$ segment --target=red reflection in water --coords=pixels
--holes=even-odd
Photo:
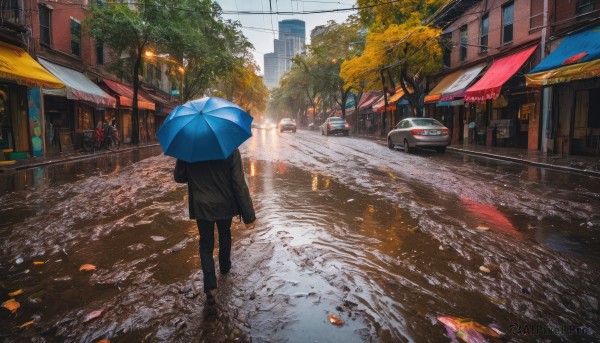
[[[522,233],[516,229],[508,218],[492,205],[488,204],[484,204],[462,196],[459,197],[468,213],[472,214],[480,221],[480,225],[487,226],[493,230],[500,231],[520,239],[524,238]]]
[[[277,164],[276,165],[277,171],[280,175],[285,175],[287,171],[287,164],[284,162],[279,161],[275,163]]]

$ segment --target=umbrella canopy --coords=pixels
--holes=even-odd
[[[225,159],[252,135],[251,130],[252,117],[237,105],[224,99],[213,97],[206,97],[201,99],[190,101],[175,108],[167,117],[157,133],[158,138],[165,154],[189,162]]]

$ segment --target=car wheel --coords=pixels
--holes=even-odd
[[[435,150],[439,153],[444,153],[446,150],[446,146],[442,146],[440,147],[436,147]]]
[[[392,141],[391,138],[388,137],[388,148],[392,150],[393,150],[395,146]]]
[[[412,152],[412,148],[409,145],[408,141],[405,138],[403,145],[403,149],[405,153],[409,153]]]
[[[345,131],[344,134],[344,136],[349,136],[349,131]]]
[[[326,136],[329,136],[329,130],[326,130],[325,133]]]
[[[296,129],[293,129],[292,132],[295,133],[296,131]]]

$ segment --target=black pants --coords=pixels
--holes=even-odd
[[[215,221],[196,220],[200,236],[199,245],[199,250],[203,274],[204,292],[217,288],[217,282],[215,270],[215,264],[213,256],[214,246],[214,229]],[[231,264],[230,256],[231,254],[231,229],[232,218],[229,219],[216,221],[219,237],[219,266],[221,273],[225,273],[229,271]]]

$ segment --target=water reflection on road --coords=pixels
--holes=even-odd
[[[440,315],[469,317],[485,325],[496,322],[507,334],[507,341],[532,341],[541,337],[509,333],[510,324],[587,327],[591,333],[576,340],[593,341],[598,338],[598,241],[597,190],[563,175],[551,175],[550,180],[566,178],[563,182],[581,188],[579,193],[547,182],[543,170],[466,159],[457,163],[457,156],[423,154],[405,155],[368,142],[339,137],[304,136],[265,131],[256,133],[242,148],[249,187],[256,207],[259,223],[254,231],[248,231],[240,224],[234,224],[233,272],[219,279],[218,305],[212,309],[204,307],[194,222],[187,220],[186,187],[172,182],[173,160],[153,151],[70,164],[49,166],[1,176],[0,214],[3,240],[0,246],[0,291],[4,294],[23,288],[23,294],[14,297],[22,305],[15,314],[1,308],[0,339],[11,342],[35,340],[93,342],[105,338],[113,342],[154,341],[355,342],[448,341],[444,327],[435,318]],[[343,327],[330,324],[327,315],[335,314],[344,321]],[[83,263],[95,264],[96,271],[79,272]],[[100,317],[86,322],[85,318],[94,311],[103,311]],[[547,339],[569,341],[573,337],[550,335]],[[36,323],[20,330],[15,327],[32,320]],[[473,180],[457,187],[459,177]],[[490,226],[489,231],[477,230],[479,225]],[[425,164],[437,172],[424,172]],[[577,225],[577,232],[565,229]]]

